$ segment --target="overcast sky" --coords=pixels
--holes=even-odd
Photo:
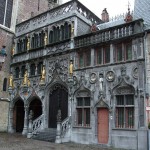
[[[110,17],[116,17],[114,16],[119,15],[127,12],[128,8],[128,3],[129,1],[131,10],[133,10],[134,4],[134,0],[78,0],[83,4],[89,9],[93,12],[99,17],[101,18],[101,14],[103,9],[106,8],[107,8],[107,10],[109,14]],[[63,0],[63,3],[70,1],[71,0]]]

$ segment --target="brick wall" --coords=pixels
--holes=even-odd
[[[18,7],[18,12],[17,23],[19,23],[30,18],[31,18],[31,12],[33,12],[35,17],[37,15],[48,10],[48,0],[24,0],[19,0]],[[39,10],[38,7],[38,1],[39,1]]]

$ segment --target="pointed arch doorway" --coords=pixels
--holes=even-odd
[[[58,84],[57,84],[53,86],[50,91],[49,98],[49,128],[56,128],[57,126],[57,116],[58,110],[61,110],[61,120],[63,121],[68,115],[68,92],[67,88],[62,85]]]
[[[24,123],[24,102],[20,99],[16,101],[18,102],[15,103],[14,110],[14,120],[13,124],[14,122],[14,126],[16,130],[16,132],[22,133],[21,132],[23,131]]]

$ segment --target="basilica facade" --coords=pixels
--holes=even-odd
[[[145,64],[144,41],[143,19],[138,19],[134,20],[130,14],[120,23],[113,24],[105,23],[87,8],[77,0],[73,0],[65,3],[27,20],[21,23],[16,25],[16,36],[14,40],[14,45],[12,53],[11,71],[9,81],[9,89],[10,99],[8,133],[20,132],[30,138],[50,129],[56,129],[55,143],[72,142],[87,144],[98,144],[102,146],[130,149],[147,149],[147,135],[145,113]]]

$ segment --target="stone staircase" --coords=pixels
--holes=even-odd
[[[33,139],[44,141],[55,142],[56,136],[56,128],[46,128],[46,129],[39,131],[35,134],[32,136],[32,140]]]

